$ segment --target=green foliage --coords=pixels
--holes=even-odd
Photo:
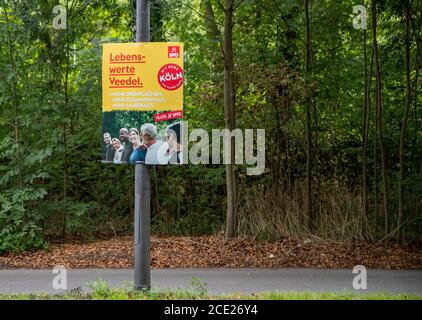
[[[122,1],[115,0],[75,1],[69,10],[67,30],[52,29],[52,2],[45,0],[34,1],[0,1],[0,252],[42,248],[48,236],[66,236],[70,234],[125,234],[133,231],[134,168],[130,166],[105,165],[100,162],[101,123],[117,117],[121,126],[141,124],[143,119],[134,119],[133,112],[101,114],[101,44],[105,42],[129,42],[134,40],[134,0]],[[276,212],[296,212],[295,221],[304,225],[302,190],[306,174],[305,114],[303,77],[305,44],[304,39],[303,3],[295,1],[244,1],[235,11],[233,31],[236,89],[236,127],[241,128],[266,129],[266,171],[261,177],[246,176],[242,165],[236,167],[239,189],[238,209],[258,208],[246,215],[255,221],[263,221]],[[368,163],[370,214],[367,227],[362,222],[360,201],[362,153],[363,62],[363,32],[352,27],[354,0],[333,1],[323,0],[311,4],[312,64],[312,108],[313,167],[316,210],[329,220],[335,215],[339,226],[346,217],[359,219],[343,227],[361,225],[354,235],[374,239],[382,238],[381,198],[380,159],[374,157],[374,107],[372,103],[370,122]],[[209,1],[214,13],[218,36],[209,34],[201,1],[151,1],[151,28],[153,41],[182,41],[185,47],[185,115],[190,128],[224,128],[222,39],[224,14],[216,0]],[[183,235],[220,232],[225,226],[225,174],[223,165],[188,165],[180,167],[151,168],[152,204],[152,230],[156,233]],[[395,1],[378,2],[378,37],[384,86],[383,101],[385,135],[390,185],[390,221],[393,228],[397,217],[398,153],[405,87],[403,5]],[[422,135],[420,81],[420,62],[421,16],[412,13],[411,77],[414,83],[406,139],[405,202],[403,219],[405,236],[416,241],[422,232],[421,210]],[[298,235],[285,231],[285,220],[276,227],[269,218],[267,226],[259,225],[257,237],[272,238]],[[368,70],[370,65],[371,33],[369,16],[367,34]],[[345,202],[338,204],[335,189],[341,186]],[[316,231],[328,236],[335,234],[327,225]],[[269,196],[264,206],[258,190],[265,190]],[[372,70],[370,99],[374,101],[374,74]],[[420,2],[414,0],[412,12],[420,12]],[[119,131],[112,127],[114,137]],[[369,1],[364,1],[369,13]]]
[[[111,290],[108,285],[103,279],[99,278],[97,278],[94,282],[88,283],[87,286],[88,287],[92,290],[92,298],[95,299],[104,299],[108,296],[110,295]]]
[[[204,299],[208,296],[207,289],[207,284],[201,281],[200,278],[194,277],[193,277],[191,282],[191,286],[195,293],[196,292],[199,296],[200,298],[204,298]]]
[[[180,235],[196,235],[214,233],[220,231],[224,215],[224,189],[225,185],[224,172],[224,168],[210,165],[208,166],[201,166],[188,165],[179,167],[178,166],[162,168],[158,167],[153,170],[151,175],[152,197],[151,201],[152,207],[152,212],[153,232]]]
[[[37,215],[26,210],[26,205],[42,199],[45,195],[46,191],[42,189],[35,190],[32,188],[21,188],[0,193],[0,253],[5,252],[18,252],[30,249],[46,249],[46,242],[43,240],[41,228],[37,225]]]
[[[57,294],[55,295],[43,293],[33,294],[26,294],[0,295],[0,300],[422,300],[422,296],[417,294],[403,293],[376,292],[366,293],[358,293],[345,291],[341,292],[271,292],[255,293],[251,295],[240,293],[215,295],[211,294],[203,294],[185,290],[168,290],[164,289],[160,290],[155,289],[150,291],[143,290],[137,291],[130,289],[115,288],[109,289],[107,284],[103,283],[99,289],[93,289],[92,293],[86,294],[78,292],[72,292],[64,294]]]

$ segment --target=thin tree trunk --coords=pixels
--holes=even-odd
[[[235,123],[235,104],[234,81],[233,49],[232,36],[233,22],[234,0],[226,0],[224,11],[225,15],[224,28],[224,42],[223,46],[224,56],[224,98],[225,120],[225,127],[231,131],[234,129]],[[236,204],[236,182],[234,170],[234,157],[235,151],[233,138],[232,140],[230,154],[230,164],[226,164],[226,176],[227,198],[227,216],[226,239],[234,238],[235,234]]]
[[[402,230],[401,221],[403,217],[404,188],[405,154],[405,140],[408,117],[411,91],[410,66],[410,5],[409,0],[406,1],[405,16],[405,27],[406,31],[405,44],[405,60],[406,82],[406,90],[404,102],[404,111],[402,120],[402,124],[400,137],[399,162],[400,160],[399,169],[399,201],[398,208],[397,231],[397,238],[400,238],[400,231]]]
[[[314,144],[312,149],[313,155],[312,164],[313,162],[313,176],[316,180],[314,186],[314,193],[312,196],[313,206],[314,226],[315,231],[319,227],[320,221],[321,204],[320,202],[321,194],[320,196],[321,182],[321,178],[318,166],[319,162],[318,128],[319,127],[318,122],[318,111],[316,103],[316,99],[314,95],[311,100],[312,102],[312,107],[314,118],[312,130],[314,134],[313,135],[313,140]]]
[[[64,84],[64,103],[63,116],[64,120],[62,125],[63,133],[63,148],[64,146],[63,157],[64,164],[63,173],[63,214],[62,237],[64,238],[66,237],[67,219],[67,204],[68,170],[67,142],[67,128],[66,124],[67,114],[67,109],[69,100],[68,85],[69,76],[70,52],[69,33],[67,28],[66,31],[66,64]],[[69,8],[68,1],[66,1],[66,13],[67,11],[66,20],[66,25],[69,26],[68,19],[69,12]]]
[[[413,116],[414,128],[413,136],[412,140],[412,147],[416,147],[415,146],[417,142],[417,136],[419,131],[418,124],[417,106],[418,94],[418,84],[419,72],[420,70],[418,66],[416,68],[416,72],[413,86],[414,90],[413,98],[414,112]],[[414,162],[416,168],[418,168],[418,161]]]
[[[413,86],[414,90],[413,95],[414,112],[413,116],[414,126],[414,133],[412,141],[412,149],[416,146],[418,142],[419,122],[417,110],[418,100],[418,91],[419,87],[418,84],[419,74],[422,62],[422,57],[420,44],[421,40],[420,35],[420,25],[416,25],[415,21],[411,16],[412,33],[416,46],[415,66],[416,72]],[[419,223],[419,229],[417,223],[419,207],[419,201],[415,197],[414,212],[413,218],[415,222],[415,229],[420,233],[422,229]],[[414,172],[415,175],[420,177],[421,169],[418,158],[413,164]]]
[[[366,119],[366,125],[365,123],[366,130],[365,134],[366,144],[366,149],[369,139],[369,132],[371,113],[371,90],[372,78],[374,54],[373,46],[372,45],[371,55],[371,59],[368,79],[367,80],[367,86],[365,90],[367,107],[366,114],[367,112]],[[377,222],[378,216],[378,201],[377,180],[375,186],[375,203],[374,207],[375,211],[375,231],[377,226],[378,220]],[[374,141],[374,174],[376,179],[376,132],[375,130]],[[366,169],[367,181],[366,179],[367,206],[367,210],[369,211],[368,204],[368,173]],[[369,219],[369,213],[366,217],[367,223]],[[368,231],[372,230],[369,226]],[[367,160],[367,155],[365,159]]]
[[[218,48],[222,51],[221,33],[216,22],[215,17],[214,11],[212,6],[210,0],[201,0],[202,7],[204,14],[204,22],[206,29],[208,37],[211,43],[219,43],[212,47],[216,49]],[[220,55],[217,50],[211,50],[210,56],[212,64],[215,70],[221,70],[222,66],[222,60]],[[220,47],[217,46],[220,45]]]
[[[376,221],[376,225],[377,227],[380,223],[380,219],[379,200],[378,177],[378,133],[379,129],[378,114],[378,110],[377,105],[375,105],[374,112],[375,127],[374,138],[374,151],[373,149],[374,157],[374,191],[375,213]],[[375,57],[375,44],[373,40],[372,48],[373,52],[372,56]],[[372,65],[373,61],[371,61],[371,71],[372,73]],[[370,83],[368,89],[371,87]],[[371,78],[370,81],[372,79],[372,75],[371,73]],[[370,91],[368,93],[370,97]]]
[[[378,125],[377,121],[375,121],[376,125],[375,124],[374,143],[373,153],[374,163],[374,202],[375,208],[374,206],[376,224],[377,228],[380,223],[379,207],[378,206],[379,199],[378,180],[378,169],[377,165],[378,159],[378,141],[377,137]],[[375,107],[375,111],[376,113],[376,109]]]
[[[387,162],[386,155],[384,138],[383,134],[382,117],[382,84],[379,57],[376,26],[377,26],[376,5],[376,0],[372,0],[372,27],[374,48],[374,52],[376,76],[376,89],[375,94],[377,115],[376,113],[376,119],[378,126],[378,137],[380,145],[382,167],[383,193],[383,201],[384,223],[384,231],[387,236],[389,229],[389,222],[388,218],[389,208],[388,209],[389,201],[388,197],[389,193],[388,185],[387,166]]]
[[[414,86],[414,121],[415,125],[414,138],[414,145],[418,144],[417,143],[418,124],[417,109],[418,87],[418,80],[420,64],[420,60],[418,60],[418,63],[416,68],[416,72]],[[414,213],[413,217],[416,225],[417,225],[419,202],[417,198],[415,198],[414,209]],[[417,159],[414,163],[414,173],[417,177],[419,170],[419,177],[420,175],[419,162]]]
[[[363,120],[363,136],[362,159],[362,199],[363,205],[362,230],[363,228],[363,220],[368,218],[368,201],[367,178],[367,148],[368,140],[369,118],[369,110],[368,93],[367,89],[368,85],[367,76],[367,63],[366,40],[366,28],[363,31],[363,39],[364,71],[364,97]]]
[[[214,11],[210,2],[210,0],[201,0],[202,7],[204,12],[204,17],[205,17],[204,21],[206,28],[208,36],[209,37],[211,41],[220,41],[221,39],[221,34],[218,28],[215,18]]]
[[[12,68],[13,74],[13,79],[11,83],[12,92],[13,100],[13,108],[15,112],[15,117],[14,122],[12,125],[14,133],[14,137],[16,150],[15,158],[17,163],[21,163],[20,148],[20,123],[19,100],[17,90],[17,82],[18,84],[17,75],[17,70],[16,63],[14,57],[15,53],[12,39],[12,35],[10,29],[10,24],[5,1],[3,0],[2,5],[5,18],[7,34],[8,45],[9,53],[9,57]],[[17,186],[21,187],[23,183],[23,175],[20,165],[19,170],[17,182]]]
[[[306,44],[305,67],[305,85],[306,107],[306,131],[307,153],[306,171],[307,175],[306,182],[306,210],[308,222],[308,226],[313,230],[314,224],[313,206],[312,199],[312,146],[311,123],[311,111],[312,105],[310,89],[310,81],[311,73],[310,69],[311,51],[311,41],[309,19],[309,15],[308,0],[304,0],[305,14],[305,32]]]

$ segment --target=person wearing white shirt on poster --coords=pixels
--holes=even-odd
[[[146,123],[140,127],[142,139],[144,144],[147,148],[147,153],[145,159],[145,164],[168,164],[169,158],[165,156],[168,149],[168,143],[163,141],[158,140],[158,135],[157,131],[156,126],[150,123]]]

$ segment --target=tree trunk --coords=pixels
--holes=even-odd
[[[412,27],[412,37],[416,45],[415,68],[416,71],[413,86],[413,107],[414,112],[413,114],[414,128],[412,142],[412,149],[417,145],[418,141],[419,126],[418,111],[418,101],[419,93],[418,91],[419,87],[418,83],[419,75],[422,63],[422,58],[421,49],[420,24],[416,26],[415,19],[410,18]],[[413,217],[412,217],[415,224],[415,230],[420,233],[422,233],[421,225],[417,223],[420,203],[416,197],[415,199]],[[421,169],[420,162],[417,157],[413,164],[414,174],[420,178],[421,176]]]
[[[366,210],[369,211],[368,204],[368,183],[367,160],[367,156],[368,150],[367,152],[369,137],[369,131],[371,112],[371,88],[373,67],[374,53],[373,47],[372,45],[371,56],[371,60],[370,64],[369,75],[367,79],[367,85],[365,90],[366,98],[366,109],[365,130],[364,135],[365,157],[365,167],[364,171],[366,176],[365,177],[366,179],[364,185],[365,185],[366,201]],[[375,230],[377,225],[378,209],[378,200],[377,202],[378,197],[377,182],[375,182],[375,203],[374,207],[375,211]],[[376,133],[374,136],[374,175],[376,181]],[[367,212],[365,217],[369,233],[371,229],[368,224],[369,212]]]
[[[17,86],[18,85],[17,68],[16,62],[14,58],[15,54],[15,50],[12,39],[12,35],[10,27],[10,23],[7,11],[8,9],[4,0],[3,0],[2,5],[5,19],[7,34],[8,47],[10,64],[11,64],[13,73],[13,77],[11,82],[11,86],[13,99],[13,108],[15,113],[15,117],[14,122],[12,125],[14,133],[14,143],[16,148],[16,152],[15,157],[17,163],[21,163],[20,144],[20,121],[19,100]],[[20,187],[23,185],[23,174],[21,166],[18,166],[18,173],[17,186]]]
[[[409,105],[411,92],[410,77],[410,31],[409,33],[410,25],[410,5],[409,0],[406,1],[405,16],[405,27],[406,31],[405,42],[405,61],[406,83],[406,90],[404,102],[404,111],[402,121],[401,132],[400,137],[399,162],[400,160],[399,169],[399,201],[398,208],[397,231],[397,238],[400,238],[401,222],[403,216],[404,186],[405,157],[405,140],[408,117],[409,109]]]
[[[67,28],[66,30],[66,65],[64,83],[63,85],[64,89],[64,97],[63,120],[63,162],[64,160],[63,169],[63,217],[62,234],[62,238],[66,238],[67,218],[67,206],[68,184],[68,163],[67,140],[67,124],[66,126],[68,104],[69,100],[68,85],[69,78],[70,50],[69,33]],[[66,13],[67,11],[66,20],[66,25],[69,26],[68,20],[69,10],[68,0],[66,3]]]
[[[210,0],[202,0],[201,2],[204,13],[205,20],[205,24],[208,36],[209,37],[211,41],[220,41],[221,35],[216,22],[214,13]]]
[[[311,42],[309,21],[309,17],[308,0],[304,0],[305,14],[305,34],[306,44],[305,67],[305,86],[306,108],[306,131],[307,153],[306,171],[307,175],[306,180],[306,210],[309,228],[313,229],[314,221],[313,211],[312,196],[312,147],[311,124],[311,111],[312,105],[310,85],[310,81],[311,73],[310,69],[311,51]]]
[[[224,41],[223,45],[224,59],[224,98],[225,120],[225,127],[231,131],[234,129],[235,123],[235,103],[234,80],[233,49],[232,36],[234,4],[234,0],[226,0],[225,3],[224,14],[225,18],[224,23]],[[232,137],[230,155],[230,164],[226,164],[226,176],[227,198],[227,216],[226,239],[234,238],[235,234],[236,204],[236,182],[234,170],[234,160],[235,148],[233,139]]]
[[[202,0],[201,2],[204,15],[204,22],[206,29],[208,37],[211,43],[213,43],[211,52],[210,53],[210,57],[214,70],[221,72],[220,71],[222,67],[222,58],[219,51],[222,51],[221,33],[216,23],[214,11],[210,2],[210,0]]]
[[[389,192],[388,186],[387,165],[384,137],[383,135],[382,116],[382,83],[377,40],[376,35],[377,37],[376,25],[377,27],[376,4],[376,0],[372,0],[372,27],[373,37],[374,53],[376,76],[376,89],[375,93],[376,105],[376,118],[381,155],[382,167],[383,193],[383,201],[384,223],[384,230],[386,235],[388,234],[389,230],[388,212],[389,212],[388,208],[389,202],[388,198]]]
[[[362,228],[363,230],[363,220],[368,218],[368,201],[367,178],[367,149],[368,139],[369,117],[369,103],[367,86],[367,64],[366,41],[366,28],[363,31],[363,39],[364,71],[364,97],[363,120],[363,135],[362,158],[362,199],[363,207]]]

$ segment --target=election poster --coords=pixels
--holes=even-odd
[[[135,43],[111,43],[103,44],[102,65],[102,110],[103,114],[102,137],[102,161],[107,163],[124,164],[144,163],[149,164],[179,164],[183,162],[182,144],[183,94],[184,79],[183,62],[183,44],[176,42],[139,42]]]

